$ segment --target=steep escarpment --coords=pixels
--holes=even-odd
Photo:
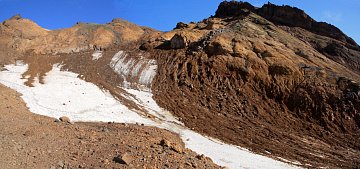
[[[325,166],[336,167],[353,167],[359,164],[359,146],[357,142],[360,123],[359,108],[359,82],[360,76],[357,70],[359,58],[356,46],[342,32],[340,37],[330,35],[337,32],[331,29],[327,34],[316,32],[316,28],[299,27],[291,22],[317,23],[298,9],[287,7],[275,7],[271,4],[266,5],[261,9],[253,8],[248,3],[222,2],[214,18],[210,18],[198,23],[180,24],[171,32],[176,32],[173,38],[161,42],[153,41],[146,49],[159,62],[158,73],[153,89],[156,93],[155,97],[159,104],[169,110],[182,119],[186,125],[198,131],[221,139],[233,144],[249,147],[254,151],[266,154],[285,156],[298,160],[304,164],[308,163],[315,167]],[[332,42],[337,44],[334,49],[331,45],[325,50],[321,50],[307,40],[303,39],[292,31],[296,29],[304,33],[313,35],[317,39],[316,44]],[[199,32],[203,35],[199,38],[189,38],[188,32]],[[282,11],[271,15],[264,10],[269,8]],[[339,161],[339,155],[349,161],[343,162]],[[345,52],[348,46],[352,46],[352,52]],[[230,10],[224,9],[223,4],[227,4]],[[328,150],[329,145],[336,147]],[[340,155],[346,152],[352,152],[346,155]],[[286,14],[283,18],[281,13]]]
[[[244,2],[231,1],[229,2],[225,1],[220,4],[218,9],[215,14],[215,17],[235,17],[245,12],[244,10],[252,12],[257,14],[274,23],[287,26],[294,27],[299,27],[320,35],[327,36],[352,45],[358,47],[358,46],[354,40],[346,35],[338,28],[330,24],[323,22],[318,22],[313,19],[302,10],[295,7],[287,6],[289,5],[278,6],[269,2],[270,3],[265,4],[260,8],[255,7],[248,3]]]
[[[302,10],[295,7],[286,6],[279,6],[269,3],[265,4],[260,8],[255,7],[246,2],[239,2],[235,1],[227,2],[225,1],[220,4],[215,16],[220,18],[229,17],[236,17],[247,12],[252,12],[274,23],[303,41],[311,44],[313,48],[314,48],[327,57],[359,73],[360,71],[358,66],[360,62],[359,56],[360,48],[356,42],[345,34],[338,28],[330,24],[323,22],[317,22]]]

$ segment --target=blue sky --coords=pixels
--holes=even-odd
[[[156,29],[165,31],[170,30],[179,22],[199,21],[214,14],[218,5],[222,0],[124,0],[0,0],[0,21],[3,21],[18,13],[24,17],[33,20],[41,26],[48,29],[56,29],[69,27],[80,21],[85,22],[104,23],[109,22],[114,18],[122,18],[143,26],[148,26]],[[301,0],[270,0],[271,2],[280,5],[287,4],[305,10],[310,16],[319,21],[324,21],[332,24],[338,27],[360,44],[360,0]],[[252,4],[256,6],[261,6],[269,0],[247,0]]]

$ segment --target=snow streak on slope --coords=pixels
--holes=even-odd
[[[158,106],[152,98],[152,94],[148,92],[143,91],[139,91],[131,89],[126,89],[126,91],[134,95],[134,99],[141,103],[148,110],[156,110],[163,113],[165,118],[161,124],[156,127],[158,127],[166,129],[179,134],[184,142],[186,147],[194,151],[199,154],[203,154],[206,156],[211,158],[216,164],[227,167],[236,169],[243,168],[252,169],[265,168],[269,169],[290,168],[297,168],[294,166],[292,166],[261,155],[255,154],[243,148],[237,146],[226,144],[218,140],[204,136],[189,129],[180,124],[177,120],[173,121],[174,117],[168,114]]]
[[[148,91],[150,91],[151,85],[151,83],[156,74],[157,69],[156,60],[146,59],[141,56],[130,56],[126,53],[123,51],[119,51],[119,52],[115,54],[110,63],[110,67],[118,74],[124,78],[124,86],[129,87],[130,87],[132,83],[137,88],[141,90]]]
[[[210,157],[216,164],[233,168],[295,168],[295,167],[272,159],[267,157],[255,154],[239,147],[223,143],[217,140],[203,136],[187,128],[168,112],[160,108],[152,98],[152,93],[130,89],[124,89],[130,94],[127,94],[128,98],[146,109],[152,114],[160,120],[156,122],[141,116],[134,111],[129,109],[116,100],[107,92],[103,91],[93,84],[77,78],[77,74],[70,72],[60,71],[60,68],[56,67],[45,76],[45,84],[34,83],[34,87],[29,87],[24,85],[25,79],[21,79],[21,75],[27,70],[27,65],[19,65],[21,66],[10,65],[6,66],[7,71],[0,72],[0,82],[14,89],[24,95],[22,97],[31,111],[39,114],[57,118],[65,115],[76,121],[101,121],[105,122],[112,121],[124,123],[141,123],[148,125],[166,129],[179,134],[184,142],[186,147],[198,153]]]

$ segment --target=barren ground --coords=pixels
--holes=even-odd
[[[8,88],[0,84],[0,153],[0,165],[2,169],[13,168],[167,168],[221,168],[214,164],[208,158],[200,156],[193,152],[185,148],[178,135],[172,133],[158,128],[133,125],[109,123],[79,123],[71,124],[63,122],[55,122],[54,119],[34,114],[28,111],[19,94]],[[133,160],[129,165],[117,163],[113,161],[114,157],[124,155],[126,152]],[[163,139],[167,140],[172,145],[168,146],[160,143]]]

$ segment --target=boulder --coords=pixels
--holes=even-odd
[[[225,2],[221,2],[215,14],[215,17],[221,18],[228,17],[234,17],[239,16],[244,14],[248,14],[247,10],[248,11],[255,11],[255,7],[253,6],[249,3],[240,1],[241,2],[235,1],[223,1]]]
[[[160,142],[160,144],[161,146],[169,148],[174,151],[178,153],[183,153],[183,149],[182,146],[175,143],[171,143],[171,142],[165,139],[162,139]]]
[[[71,122],[70,118],[66,116],[63,116],[58,119],[62,122],[68,123],[72,123]]]
[[[181,22],[177,23],[177,24],[175,28],[176,29],[182,29],[190,27],[189,26],[189,25],[182,22]]]
[[[170,43],[170,45],[172,49],[182,49],[188,46],[189,43],[188,42],[186,37],[181,35],[182,34],[176,34],[171,38]]]
[[[19,14],[17,14],[13,16],[9,19],[12,20],[18,20],[22,19],[22,16]]]
[[[131,162],[135,160],[135,159],[132,155],[128,153],[125,153],[119,156],[114,157],[113,161],[117,163],[129,165]]]

